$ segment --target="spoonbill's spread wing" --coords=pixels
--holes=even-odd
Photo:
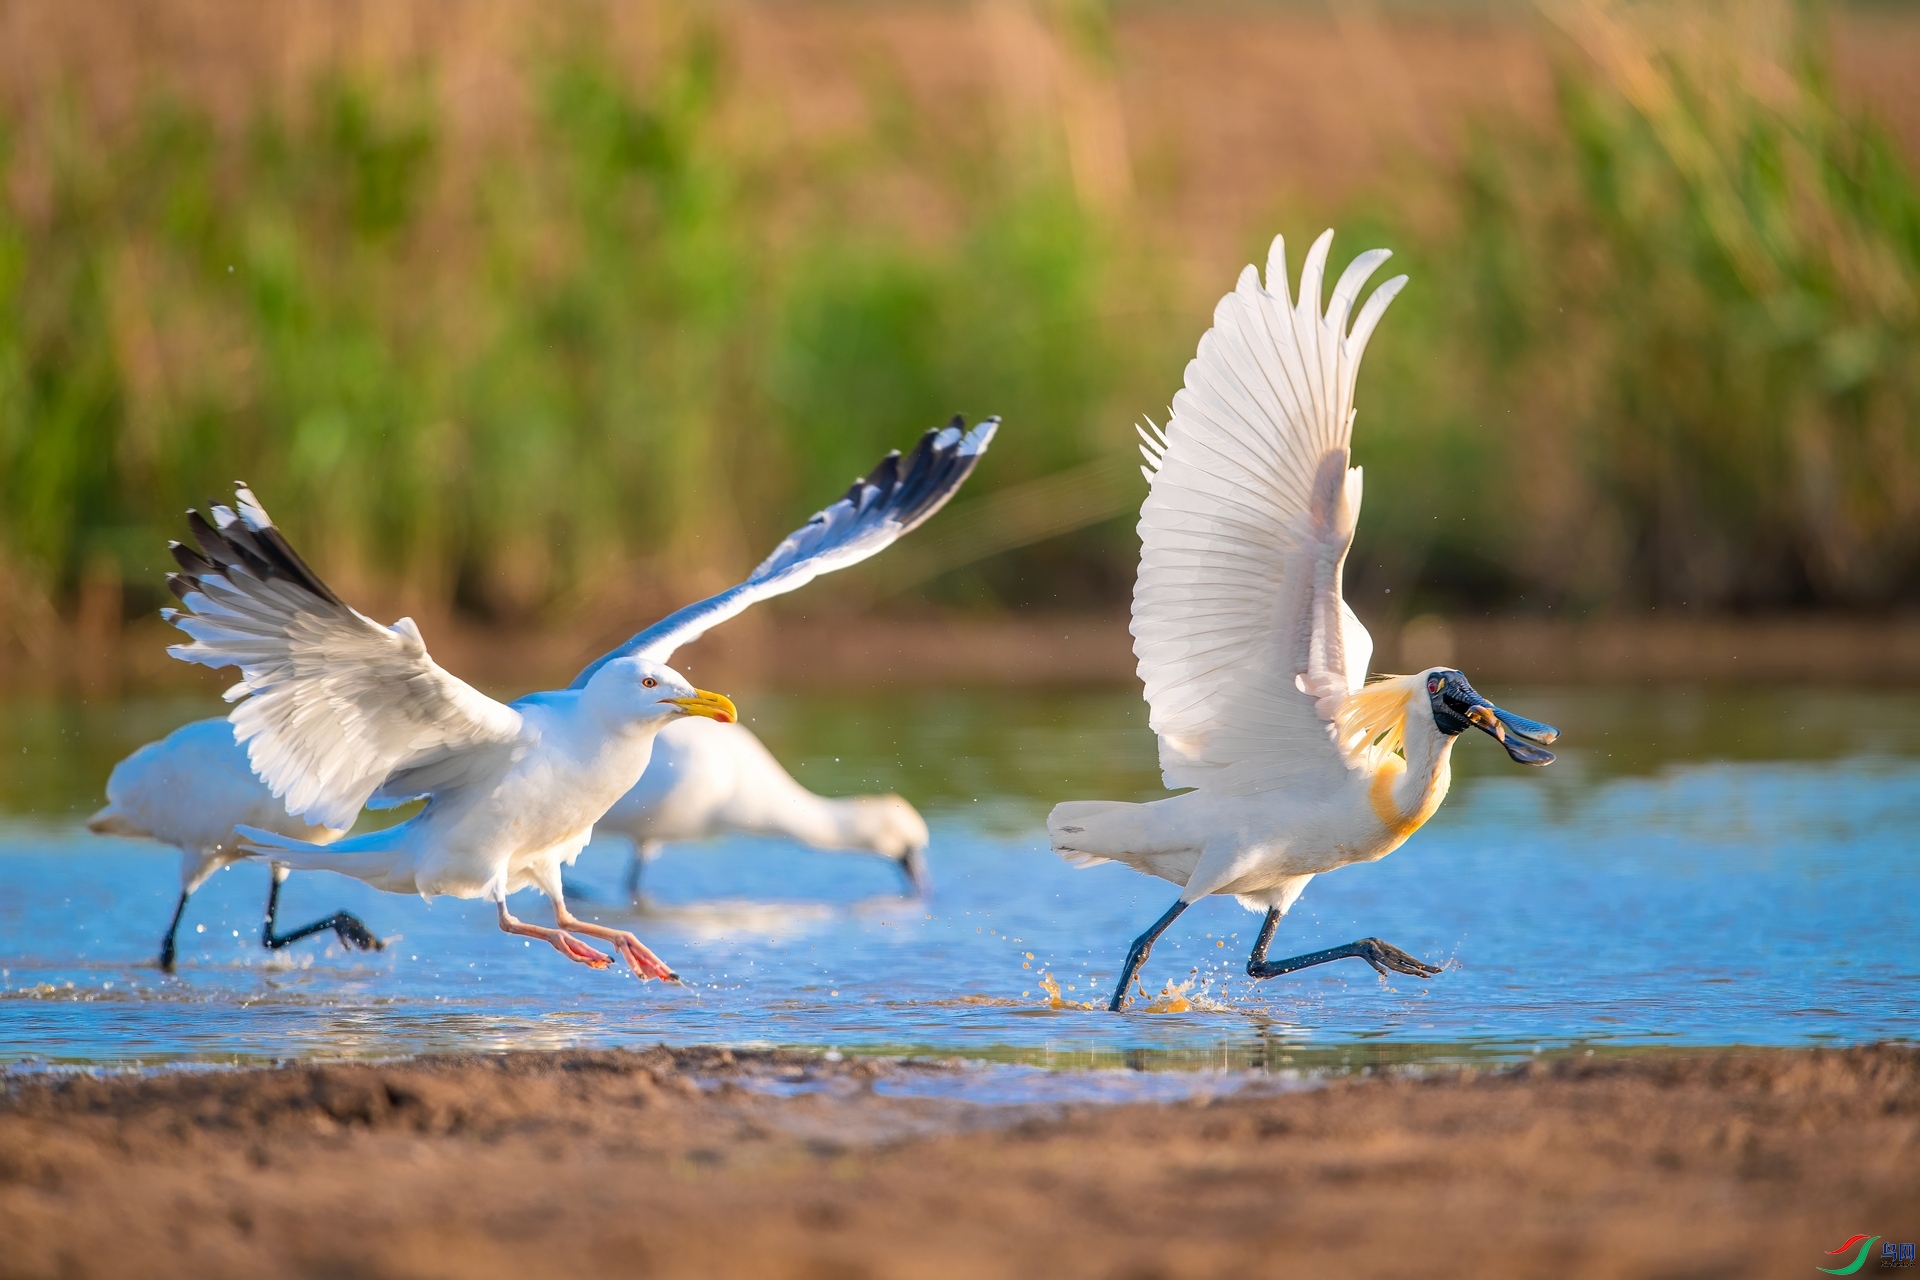
[[[215,505],[211,524],[196,511],[187,516],[197,551],[176,542],[170,546],[180,570],[168,583],[185,608],[164,615],[193,641],[168,649],[173,657],[214,667],[237,666],[244,678],[225,693],[230,702],[250,696],[230,716],[236,738],[247,746],[252,767],[291,812],[334,828],[350,828],[361,808],[392,773],[442,765],[490,746],[506,752],[521,734],[522,716],[443,670],[432,660],[411,618],[385,628],[346,605],[300,558],[244,483],[236,488],[236,509]]]
[[[630,654],[664,662],[679,648],[760,601],[798,589],[820,575],[842,569],[869,558],[927,520],[949,500],[974,469],[998,429],[998,417],[987,418],[968,431],[958,415],[946,427],[926,431],[909,457],[890,451],[865,479],[856,480],[844,495],[786,538],[743,582],[719,594],[679,610],[642,631],[583,670],[569,687],[580,688],[604,663]]]
[[[1370,334],[1407,277],[1396,277],[1375,290],[1348,329],[1362,286],[1388,255],[1384,249],[1361,254],[1344,272],[1322,314],[1322,284],[1332,231],[1313,243],[1302,272],[1297,306],[1289,300],[1284,242],[1274,239],[1264,288],[1251,265],[1222,302],[1187,371],[1164,433],[1142,431],[1150,490],[1139,521],[1142,550],[1131,630],[1167,785],[1242,794],[1287,780],[1337,776],[1347,762],[1329,727],[1341,701],[1364,681],[1372,640],[1341,597],[1341,576],[1361,502],[1361,471],[1349,466],[1356,373]]]

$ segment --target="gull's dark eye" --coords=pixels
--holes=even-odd
[[[641,683],[643,687],[651,689],[657,686],[659,682],[656,678],[650,677],[644,677]]]

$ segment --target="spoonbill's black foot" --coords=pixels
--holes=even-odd
[[[284,934],[275,932],[271,920],[263,932],[262,943],[267,949],[278,950],[316,934],[330,930],[334,932],[343,946],[350,950],[383,951],[385,943],[375,935],[357,917],[345,912],[340,912]]]
[[[1152,926],[1133,942],[1109,1005],[1109,1012],[1119,1012],[1126,1006],[1129,988],[1150,954],[1153,944],[1164,930],[1186,909],[1187,902],[1178,901]]]
[[[1430,977],[1442,972],[1440,967],[1432,966],[1402,950],[1377,938],[1368,938],[1337,947],[1275,961],[1251,959],[1246,967],[1249,978],[1266,979],[1344,958],[1361,958],[1384,977],[1390,970],[1411,976]]]

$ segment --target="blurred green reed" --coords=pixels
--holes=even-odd
[[[1428,601],[1445,606],[1664,607],[1717,608],[1872,607],[1904,603],[1920,575],[1920,185],[1887,134],[1837,106],[1824,58],[1824,9],[1759,1],[1737,5],[1548,4],[1542,8],[1561,39],[1555,110],[1544,123],[1487,120],[1444,185],[1438,229],[1382,223],[1389,242],[1409,246],[1414,285],[1396,306],[1397,332],[1375,345],[1361,449],[1373,493],[1393,491],[1395,503],[1370,505],[1359,561],[1412,581]]]
[[[431,82],[322,77],[299,110],[263,110],[237,133],[181,100],[151,96],[133,129],[101,130],[77,104],[0,128],[12,199],[0,201],[0,589],[66,602],[89,580],[123,581],[152,603],[179,511],[244,476],[341,586],[507,620],[645,580],[669,595],[738,569],[879,454],[953,412],[1005,414],[1009,426],[965,501],[1009,492],[975,522],[1001,548],[1047,531],[1125,517],[1141,491],[1122,475],[1129,419],[1167,403],[1199,328],[1167,301],[1175,254],[1141,207],[1091,210],[1061,164],[1010,163],[990,139],[935,126],[880,77],[865,87],[874,126],[858,140],[807,152],[728,113],[729,54],[717,30],[689,22],[640,78],[576,41],[535,57],[527,136],[475,152],[453,148]],[[1920,188],[1884,133],[1838,108],[1822,59],[1821,10],[1783,3],[1627,5],[1594,1],[1545,7],[1560,53],[1554,110],[1543,120],[1483,120],[1463,157],[1414,173],[1340,217],[1340,254],[1387,243],[1415,278],[1371,349],[1358,440],[1370,497],[1350,580],[1387,609],[1877,606],[1900,601],[1920,562]],[[937,579],[941,599],[990,605],[1119,602],[1132,579],[1126,519]],[[938,216],[873,197],[901,172],[934,193]],[[966,548],[928,543],[928,567],[964,562]],[[1295,262],[1319,224],[1286,223]],[[1073,5],[1074,36],[1105,11]],[[911,543],[888,560],[914,582]]]
[[[647,580],[669,595],[743,568],[879,457],[957,412],[1010,420],[980,491],[1085,462],[1133,341],[1100,296],[1114,279],[1114,242],[1078,205],[1063,175],[1003,172],[988,153],[922,146],[925,174],[962,214],[952,235],[929,239],[907,219],[866,209],[863,182],[900,163],[909,107],[889,103],[874,139],[803,163],[725,116],[726,52],[713,28],[690,22],[644,78],[617,72],[582,40],[538,59],[530,139],[478,155],[450,155],[430,84],[323,78],[299,112],[263,111],[235,138],[180,100],[152,99],[128,134],[108,137],[72,106],[44,126],[38,208],[0,202],[0,555],[13,565],[13,589],[67,598],[91,575],[116,573],[154,603],[180,512],[245,477],[319,564],[349,587],[377,586],[414,607],[450,606],[509,620],[562,598]]]

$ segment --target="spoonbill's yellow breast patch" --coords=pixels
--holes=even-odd
[[[1383,763],[1373,776],[1368,793],[1373,812],[1386,828],[1395,841],[1404,840],[1431,818],[1446,794],[1446,774],[1443,770],[1429,779],[1423,792],[1409,808],[1404,808],[1395,794],[1396,783],[1405,775],[1406,767],[1401,758],[1393,757]]]

